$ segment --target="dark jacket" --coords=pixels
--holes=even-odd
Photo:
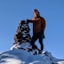
[[[42,17],[35,18],[35,16],[32,20],[28,21],[28,23],[32,22],[33,24],[33,33],[38,33],[45,30],[46,24],[46,22],[44,18]]]

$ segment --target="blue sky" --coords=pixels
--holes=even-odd
[[[44,51],[48,51],[52,53],[53,56],[57,58],[61,58],[64,59],[64,28],[63,30],[64,24],[64,0],[0,0],[0,52],[7,51],[9,50],[12,45],[14,41],[14,34],[16,33],[16,29],[17,29],[19,21],[24,19],[25,20],[28,18],[29,19],[33,17],[33,9],[35,8],[39,10],[41,14],[41,16],[43,16],[46,20],[47,25],[46,28],[45,34],[46,38],[44,41]],[[38,41],[36,41],[36,43],[39,47]],[[30,28],[32,28],[32,24],[30,24]],[[31,36],[32,34],[32,29],[31,31]]]

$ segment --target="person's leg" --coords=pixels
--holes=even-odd
[[[43,43],[42,34],[40,34],[39,37],[39,42],[41,46],[41,47],[42,52],[44,47]]]
[[[37,48],[37,46],[35,44],[36,39],[37,41],[37,37],[35,33],[31,40],[31,44],[33,49]]]

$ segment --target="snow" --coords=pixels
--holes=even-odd
[[[42,52],[42,54],[36,54],[36,55],[33,55],[33,54],[35,51],[38,51],[38,50],[33,50],[34,51],[28,52],[28,48],[31,48],[31,46],[30,43],[27,42],[19,45],[19,44],[16,44],[12,46],[9,51],[7,51],[0,54],[0,64],[64,64],[64,60],[61,59],[56,59],[55,57],[52,56],[52,54],[49,52],[47,51]],[[21,49],[22,47],[23,49]],[[24,50],[24,49],[26,49]]]
[[[18,49],[14,49],[16,50],[11,50],[3,53],[1,54],[0,55],[0,64],[53,64],[51,63],[58,64],[64,64],[64,61],[58,61],[58,59],[54,58],[51,54],[50,52],[43,52],[42,54],[34,55],[24,50]]]
[[[30,43],[26,42],[27,43],[23,43],[19,45],[20,44],[16,44],[11,47],[10,50],[21,48],[27,49],[31,47]]]
[[[64,60],[61,59],[56,59],[55,57],[52,56],[52,54],[49,52],[47,51],[42,52],[42,54],[36,54],[35,56],[33,53],[36,51],[38,51],[38,50],[33,50],[34,51],[28,52],[28,48],[31,48],[31,46],[30,43],[27,42],[22,44],[16,44],[11,47],[9,51],[4,52],[0,54],[0,64],[64,64]],[[22,50],[21,48],[23,48]],[[24,50],[25,49],[25,50]]]
[[[64,61],[58,61],[60,62],[56,62],[59,64],[64,64]]]

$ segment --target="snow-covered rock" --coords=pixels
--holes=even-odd
[[[10,50],[19,49],[20,48],[21,49],[22,48],[27,49],[31,47],[30,43],[26,42],[26,43],[19,44],[18,42],[18,44],[14,44],[10,49]]]
[[[22,49],[28,52],[30,48],[31,49],[33,50],[29,52],[32,54],[36,54],[34,53],[38,54],[39,53],[38,49],[32,49],[32,47],[30,43],[28,42],[20,44],[18,43],[19,44],[14,44],[10,49],[10,50],[21,49]]]
[[[46,52],[48,51],[41,53],[43,54],[34,55],[24,50],[18,49],[14,49],[16,50],[12,50],[5,52],[4,52],[0,54],[0,64],[64,64],[64,61],[62,61],[53,57],[50,52]]]
[[[25,43],[20,45],[18,44],[13,45],[9,51],[4,52],[0,54],[0,64],[64,64],[64,60],[58,59],[57,59],[54,57],[53,57],[51,53],[47,51],[42,52],[42,54],[33,55],[33,51],[31,52],[26,51],[28,50],[28,47],[31,47],[29,43]],[[21,49],[19,48],[24,48],[26,50]]]

